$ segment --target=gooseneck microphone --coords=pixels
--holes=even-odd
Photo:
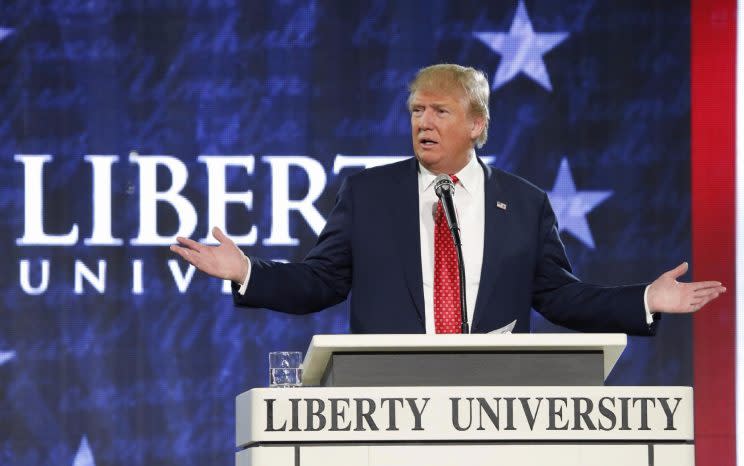
[[[452,233],[454,242],[457,247],[461,246],[460,231],[454,204],[454,185],[449,175],[438,175],[435,181],[435,193],[442,203],[448,226]]]
[[[454,204],[454,185],[449,175],[442,174],[437,176],[434,183],[435,193],[442,203],[444,213],[456,248],[458,264],[460,283],[461,321],[461,330],[463,334],[469,334],[469,329],[468,318],[466,306],[466,290],[465,273],[461,243],[460,230]]]

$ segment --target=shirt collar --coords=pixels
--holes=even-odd
[[[473,155],[465,166],[459,172],[455,173],[459,181],[457,186],[461,186],[466,191],[471,192],[478,187],[479,173],[482,170],[476,156]],[[424,192],[429,189],[433,189],[434,182],[437,176],[419,163],[418,165],[419,169],[420,188],[420,192]]]

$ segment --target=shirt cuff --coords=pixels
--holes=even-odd
[[[249,258],[243,254],[243,258],[247,261],[248,267],[246,275],[243,281],[238,290],[238,294],[242,296],[245,294],[249,281],[251,273],[251,263]]]
[[[649,308],[647,295],[650,285],[647,285],[644,291],[644,295],[643,297],[645,313],[646,317],[646,321],[648,325],[652,325],[654,323],[654,319],[653,314]]]

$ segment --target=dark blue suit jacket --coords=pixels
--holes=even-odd
[[[335,206],[315,246],[303,262],[290,264],[265,261],[251,256],[251,275],[245,296],[233,292],[235,304],[298,314],[318,311],[343,301],[351,294],[350,327],[352,333],[425,333],[418,207],[418,166],[415,157],[405,161],[362,171],[347,178],[340,189]],[[532,306],[554,323],[585,332],[622,332],[630,334],[648,335],[654,333],[655,325],[647,326],[643,304],[644,285],[605,287],[583,283],[573,275],[558,233],[557,222],[546,193],[523,179],[482,164],[485,175],[485,240],[480,284],[472,323],[472,332],[485,333],[517,320],[515,332],[530,332],[530,310]],[[506,204],[507,209],[497,208],[497,201]]]

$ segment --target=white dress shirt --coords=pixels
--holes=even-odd
[[[471,325],[480,281],[484,244],[485,194],[483,169],[478,162],[477,158],[473,156],[465,167],[456,174],[458,180],[454,192],[454,200],[459,222],[464,260],[468,320]],[[434,190],[434,181],[437,176],[419,164],[418,184],[419,190],[419,217],[422,271],[426,333],[435,334],[433,285],[434,279],[434,240],[435,216],[438,200]]]

